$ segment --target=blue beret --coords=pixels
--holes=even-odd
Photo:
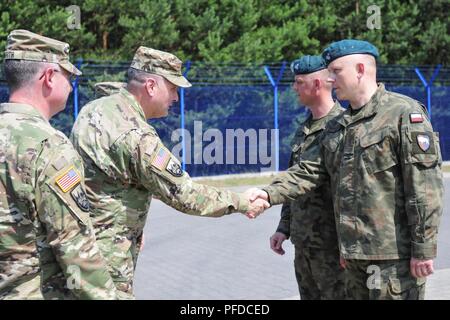
[[[330,45],[323,51],[322,56],[325,61],[327,65],[331,63],[334,60],[343,56],[354,54],[369,54],[375,57],[375,59],[378,59],[379,55],[377,48],[369,42],[360,40],[347,39],[335,42]]]
[[[326,64],[322,57],[323,56],[314,56],[306,55],[299,59],[295,60],[291,63],[291,70],[295,75],[312,73],[326,68]]]

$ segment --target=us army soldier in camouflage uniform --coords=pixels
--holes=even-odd
[[[299,197],[295,200],[284,204],[281,213],[281,218],[277,230],[270,239],[271,248],[277,253],[284,254],[282,244],[289,236],[295,247],[295,272],[302,300],[337,299],[344,299],[344,289],[343,268],[339,265],[340,260],[330,185],[324,184],[315,190]],[[308,155],[313,161],[320,156],[320,148],[318,140],[327,122],[339,114],[344,110],[340,105],[338,101],[334,102],[331,95],[332,85],[327,81],[328,75],[325,62],[321,56],[305,56],[292,63],[291,69],[295,76],[293,87],[297,94],[300,102],[311,111],[310,115],[299,127],[292,141],[292,152],[289,167],[305,159],[303,154]]]
[[[89,206],[84,189],[83,166],[81,160],[68,139],[60,132],[52,128],[48,121],[53,115],[64,109],[71,88],[70,75],[81,75],[80,71],[69,62],[69,45],[65,43],[24,30],[13,30],[8,37],[5,55],[4,70],[10,91],[9,103],[0,103],[0,299],[116,299],[116,290],[97,245],[88,212]]]
[[[172,54],[144,47],[139,47],[128,71],[128,83],[126,89],[120,89],[119,93],[95,100],[83,107],[71,133],[71,139],[84,160],[86,171],[87,194],[92,206],[91,214],[101,251],[108,261],[109,270],[118,289],[132,295],[133,276],[136,265],[144,227],[151,199],[154,195],[173,208],[188,214],[212,217],[218,217],[238,211],[249,215],[256,215],[269,204],[264,202],[250,204],[246,196],[194,183],[186,172],[183,172],[179,162],[162,143],[154,128],[147,123],[147,119],[162,117],[167,115],[169,106],[178,99],[177,88],[192,86],[181,74],[181,61]]]
[[[270,198],[271,204],[282,203],[287,198],[294,198],[331,181],[334,209],[337,216],[337,229],[341,255],[346,259],[346,291],[352,299],[424,299],[426,277],[433,272],[433,263],[437,250],[437,235],[442,209],[443,186],[441,168],[441,158],[438,136],[433,130],[423,105],[408,97],[385,90],[384,85],[376,83],[376,59],[379,53],[374,46],[364,41],[344,40],[332,44],[324,51],[323,56],[327,63],[338,99],[350,100],[350,108],[328,123],[321,140],[321,161],[302,161],[257,195]]]
[[[98,98],[116,93],[122,88],[126,88],[126,83],[122,82],[99,82],[94,85],[95,95],[96,98]]]

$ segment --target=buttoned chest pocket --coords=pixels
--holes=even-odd
[[[390,128],[386,128],[372,132],[369,132],[360,139],[361,157],[368,174],[373,174],[379,172],[385,171],[394,166],[398,163],[397,156]]]
[[[340,130],[333,132],[328,132],[323,136],[322,143],[325,152],[324,155],[324,160],[328,168],[339,168],[340,164],[340,160],[339,149],[341,142],[343,138],[343,132]]]

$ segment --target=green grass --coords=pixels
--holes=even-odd
[[[240,178],[238,177],[234,178],[218,179],[213,179],[203,178],[196,180],[196,182],[207,185],[217,187],[223,187],[225,188],[239,186],[257,186],[257,185],[261,186],[269,184],[273,179],[275,175],[270,176],[252,177],[244,177]],[[450,166],[443,166],[442,168],[443,172],[450,172]]]

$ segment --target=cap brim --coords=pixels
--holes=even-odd
[[[192,86],[192,84],[183,76],[165,75],[161,75],[165,78],[170,82],[175,85],[179,87],[188,88]]]
[[[67,71],[77,76],[83,75],[82,74],[82,72],[78,69],[71,63],[67,61],[63,62],[59,62],[59,65]]]

